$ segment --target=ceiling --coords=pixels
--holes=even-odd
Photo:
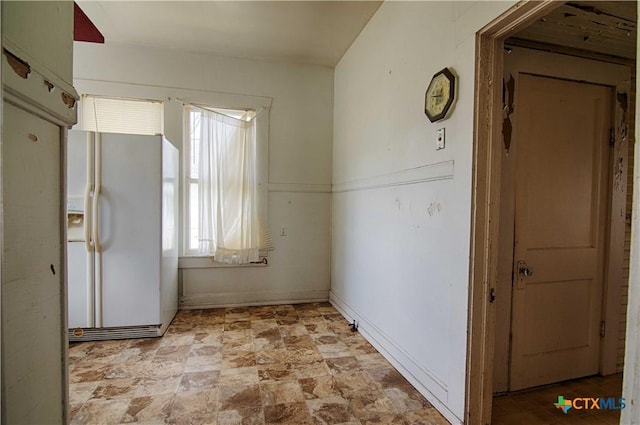
[[[77,3],[105,37],[105,43],[119,43],[197,51],[211,52],[217,55],[329,66],[335,66],[380,5],[382,1],[96,1],[77,1]]]
[[[514,36],[518,40],[523,40],[551,45],[562,46],[583,51],[594,52],[609,56],[635,60],[636,54],[637,20],[636,1],[586,1],[574,2],[570,1],[556,9],[544,18],[537,21]]]

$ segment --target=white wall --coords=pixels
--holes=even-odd
[[[333,111],[333,69],[317,66],[284,64],[219,57],[207,54],[165,49],[121,45],[74,43],[74,83],[80,93],[165,99],[181,92],[191,100],[207,103],[208,99],[229,103],[228,107],[270,105],[269,174],[268,215],[276,249],[269,253],[269,267],[211,268],[182,269],[182,307],[214,306],[241,303],[256,303],[327,299],[330,281],[330,199]],[[165,134],[179,147],[182,135],[182,111],[180,102],[166,101],[165,106]],[[287,227],[287,236],[279,237],[281,227]]]
[[[464,413],[470,237],[475,47],[475,32],[511,6],[514,2],[385,2],[336,67],[334,117],[332,236],[332,301],[346,316],[360,320],[360,329],[448,419],[462,424]],[[439,123],[430,123],[423,112],[425,90],[432,75],[445,67],[452,67],[458,75],[458,100],[451,118]],[[446,150],[434,151],[435,130],[444,127],[446,131]]]

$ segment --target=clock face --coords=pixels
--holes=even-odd
[[[455,83],[455,77],[447,68],[437,73],[432,79],[427,89],[425,96],[425,112],[431,122],[435,122],[444,118],[449,110],[453,102]]]

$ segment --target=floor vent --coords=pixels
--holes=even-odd
[[[150,325],[148,326],[118,327],[108,328],[83,328],[69,329],[68,335],[70,342],[92,341],[109,340],[156,337],[161,336],[160,325]]]

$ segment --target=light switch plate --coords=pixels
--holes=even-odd
[[[436,131],[436,142],[435,147],[436,145],[436,150],[441,150],[445,148],[445,128],[441,128]]]

